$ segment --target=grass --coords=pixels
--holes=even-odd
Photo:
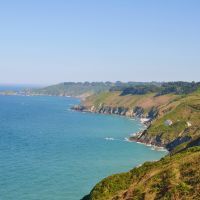
[[[123,107],[131,109],[136,106],[141,106],[146,112],[154,106],[158,109],[158,115],[144,134],[150,137],[160,136],[161,140],[167,143],[174,141],[175,139],[187,136],[191,138],[191,141],[184,142],[175,147],[169,155],[156,162],[146,162],[141,167],[135,168],[129,172],[113,175],[104,179],[95,186],[89,195],[85,196],[83,200],[156,200],[169,200],[174,199],[179,200],[196,200],[200,199],[200,146],[200,89],[195,92],[188,95],[165,95],[161,97],[155,97],[153,93],[144,95],[130,95],[122,96],[117,92],[106,92],[96,95],[90,96],[84,103],[88,106],[97,106],[101,105],[113,107]],[[163,123],[169,119],[174,123],[170,126],[167,126]],[[187,122],[192,123],[189,128]]]
[[[177,97],[177,95],[170,94],[161,96],[155,96],[155,93],[151,93],[143,95],[129,95],[121,96],[120,93],[122,92],[101,92],[103,93],[93,95],[88,97],[83,103],[85,106],[89,107],[93,106],[97,107],[101,105],[105,106],[116,107],[122,107],[130,109],[132,109],[137,106],[141,107],[143,108],[145,112],[147,112],[153,107],[157,107],[161,105],[165,104],[169,102]]]
[[[159,136],[163,143],[167,144],[179,137],[183,137],[187,136],[189,137],[193,137],[199,133],[198,128],[199,130],[200,118],[200,90],[197,91],[188,95],[178,95],[170,94],[159,96],[155,96],[155,93],[150,93],[143,95],[129,95],[121,96],[119,92],[104,92],[90,96],[83,103],[86,107],[91,107],[93,106],[97,108],[100,106],[121,107],[128,108],[129,111],[134,109],[137,106],[142,107],[144,111],[144,114],[146,114],[150,111],[152,107],[156,108],[158,111],[158,115],[156,119],[152,123],[146,134],[148,137],[152,137]],[[174,123],[170,126],[167,126],[163,123],[169,119]],[[192,124],[192,127],[188,127],[188,122]]]
[[[200,97],[199,93],[195,93],[190,95],[177,99],[170,103],[166,106],[162,107],[159,111],[160,113],[158,118],[154,120],[154,121],[151,126],[147,131],[148,136],[153,136],[160,135],[160,137],[164,140],[171,141],[177,138],[177,137],[188,136],[193,137],[197,135],[197,133],[200,137],[200,134],[198,130],[199,129],[200,119]],[[171,126],[167,126],[163,123],[169,119],[174,123]],[[188,128],[187,122],[190,122],[192,126]]]
[[[148,162],[144,164],[140,167],[134,169],[126,173],[118,174],[108,177],[103,180],[95,186],[89,195],[85,197],[85,200],[101,200],[134,199],[141,199],[145,200],[158,199],[199,199],[200,195],[198,191],[200,186],[200,170],[199,166],[200,162],[200,147],[194,147],[171,156],[167,156],[156,162]]]

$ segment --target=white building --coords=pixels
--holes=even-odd
[[[170,126],[174,123],[172,121],[168,119],[169,120],[167,120],[163,123],[167,126]]]

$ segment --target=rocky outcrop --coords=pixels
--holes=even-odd
[[[93,108],[94,112],[98,113],[109,114],[123,115],[127,115],[126,114],[128,110],[127,108],[121,107],[115,107],[103,106],[99,108],[95,110],[95,108],[94,110]]]
[[[131,142],[132,141],[141,142],[141,143],[154,145],[160,147],[166,147],[166,144],[163,140],[162,142],[161,135],[151,136],[150,137],[147,133],[147,130],[145,130],[143,131],[138,133],[134,136],[130,137]]]
[[[130,140],[133,141],[142,143],[147,144],[153,145],[159,147],[163,147],[170,151],[172,151],[174,148],[183,143],[192,141],[192,137],[186,136],[179,137],[171,141],[165,140],[162,139],[162,134],[157,134],[156,136],[152,136],[148,135],[148,131],[146,130],[143,131],[138,133],[134,136],[130,137]]]
[[[151,120],[145,123],[148,128],[151,124],[151,121],[156,118],[156,117],[158,113],[157,109],[153,106],[148,113],[145,113],[143,108],[137,106],[132,109],[130,109],[123,107],[114,107],[101,105],[94,107],[96,106],[87,107],[83,105],[77,105],[72,108],[72,109],[83,112],[89,112],[107,114],[112,114],[130,117],[138,117],[140,118],[147,117]],[[191,137],[184,135],[177,138],[172,141],[164,140],[163,141],[162,134],[163,133],[158,133],[154,136],[148,134],[148,129],[147,129],[143,131],[138,133],[134,136],[129,137],[130,141],[133,141],[140,142],[145,144],[149,144],[160,147],[164,147],[168,149],[170,151],[174,149],[177,146],[185,142],[189,142],[191,139]]]
[[[87,111],[87,108],[84,106],[80,105],[76,105],[71,108],[72,109],[78,111]]]
[[[136,106],[133,111],[135,116],[140,117],[144,117],[144,109],[142,107]]]
[[[148,118],[149,118],[153,119],[157,117],[158,113],[158,109],[154,106],[153,106],[148,113],[147,119]]]
[[[92,106],[76,105],[71,108],[74,110],[88,112],[100,113],[105,114],[112,114],[124,116],[131,117],[136,117],[143,118],[147,117],[151,119],[150,120],[154,118],[156,115],[155,113],[157,112],[155,108],[151,109],[148,113],[145,113],[143,108],[138,106],[135,107],[131,109],[130,108],[122,107],[116,107],[101,105],[101,104],[98,106]]]
[[[185,142],[188,142],[192,140],[192,138],[188,136],[183,136],[185,137],[179,137],[174,140],[166,145],[166,148],[170,151],[171,151],[177,146]]]

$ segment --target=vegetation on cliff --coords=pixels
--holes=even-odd
[[[149,143],[153,145],[163,146],[171,150],[180,144],[189,142],[200,136],[200,89],[196,88],[194,92],[190,92],[189,94],[176,94],[173,92],[168,94],[160,95],[154,92],[152,92],[145,94],[132,94],[122,95],[122,91],[110,91],[92,95],[87,98],[82,103],[82,110],[86,111],[109,114],[117,114],[132,117],[136,116],[141,117],[145,117],[149,118],[148,129],[142,133],[130,139],[145,143]],[[194,83],[187,84],[184,82],[177,82],[176,84],[168,83],[168,86],[175,85],[180,89],[180,87],[187,88],[192,85],[199,85]],[[146,88],[148,89],[150,86],[149,84]],[[194,91],[192,87],[190,91]],[[165,123],[170,121],[170,124]],[[141,87],[145,87],[143,84]]]
[[[122,115],[132,117],[149,118],[148,128],[130,139],[154,145],[166,147],[171,153],[159,161],[155,162],[148,162],[126,173],[116,174],[104,179],[94,187],[90,194],[84,197],[83,200],[131,200],[186,199],[200,199],[199,190],[200,192],[200,172],[199,168],[200,160],[200,125],[200,83],[191,82],[191,83],[186,82],[150,83],[137,83],[131,82],[127,83],[117,82],[113,83],[109,82],[104,83],[100,82],[72,83],[68,82],[40,89],[32,90],[30,94],[49,95],[73,96],[86,97],[82,104],[73,108],[77,110],[101,113]]]
[[[170,154],[159,161],[155,162],[148,162],[126,173],[117,174],[106,178],[96,185],[92,190],[89,195],[85,196],[82,200],[144,200],[191,199],[200,199],[200,136],[200,91],[199,84],[192,83],[188,84],[184,82],[179,82],[175,84],[171,83],[167,84],[163,90],[159,91],[162,86],[154,86],[149,89],[150,85],[144,89],[144,86],[136,87],[148,92],[143,92],[133,89],[132,90],[123,88],[123,90],[116,89],[90,96],[83,103],[83,108],[90,111],[112,114],[110,111],[115,110],[114,108],[120,108],[120,112],[114,114],[120,114],[127,115],[131,109],[133,112],[133,117],[139,111],[141,115],[136,115],[142,117],[151,117],[147,130],[138,134],[132,138],[134,140],[160,146],[164,146],[170,150]]]
[[[143,134],[139,136],[138,140],[143,141],[149,143],[154,143],[157,145],[162,145],[166,146],[170,150],[171,150],[180,144],[189,142],[199,137],[200,137],[200,92],[198,89],[196,92],[186,95],[180,96],[167,104],[163,105],[158,108],[158,114],[156,118],[152,121],[150,126]],[[168,120],[172,121],[170,125],[166,125],[165,122]]]
[[[89,195],[85,196],[82,200],[148,200],[187,199],[200,199],[200,195],[199,191],[200,187],[200,147],[193,147],[180,152],[173,155],[169,155],[163,158],[159,161],[153,162],[145,162],[142,166],[135,168],[129,172],[113,175],[104,179],[100,182],[94,187]]]
[[[127,110],[127,115],[132,112],[137,108],[142,108],[141,111],[141,115],[142,113],[145,117],[154,106],[155,108],[168,103],[177,97],[177,95],[171,94],[164,95],[160,96],[155,96],[155,93],[151,93],[142,95],[124,95],[126,96],[121,95],[121,93],[117,91],[112,91],[114,92],[101,92],[103,93],[93,95],[88,97],[83,103],[84,106],[89,109],[93,107],[97,109],[103,107],[108,107],[115,108],[119,107],[124,108]]]

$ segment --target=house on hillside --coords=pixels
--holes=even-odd
[[[167,120],[163,123],[167,126],[170,126],[174,123],[172,121],[168,119],[169,120]]]

